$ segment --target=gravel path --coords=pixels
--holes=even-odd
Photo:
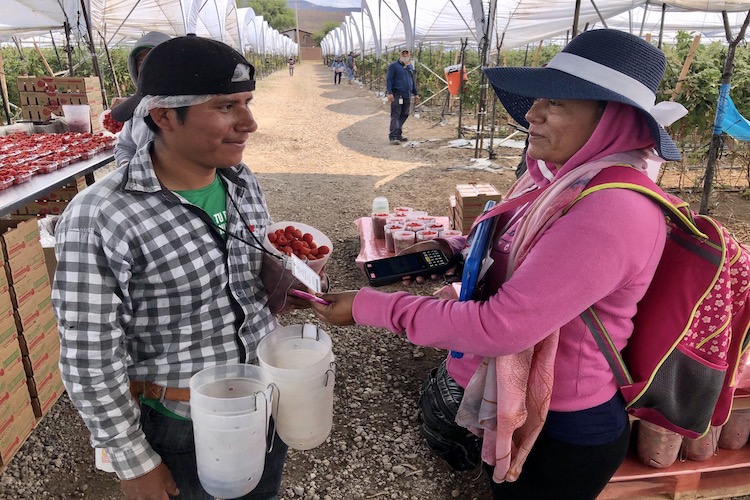
[[[454,168],[469,165],[472,151],[443,147],[456,136],[456,128],[437,126],[433,120],[409,118],[403,133],[421,143],[400,148],[387,143],[388,109],[382,100],[360,85],[333,85],[331,72],[315,62],[302,62],[291,78],[282,70],[260,82],[252,106],[260,128],[251,138],[244,158],[261,181],[273,218],[311,224],[330,236],[335,248],[328,268],[335,290],[364,287],[365,279],[353,264],[360,247],[354,220],[368,213],[373,196],[384,195],[394,205],[407,205],[444,216],[456,182],[491,182],[502,191],[512,183],[513,172],[504,168],[491,171]],[[366,327],[329,328],[338,362],[334,407],[334,428],[328,441],[314,450],[290,452],[282,487],[282,500],[391,499],[425,500],[460,499],[487,499],[486,475],[476,472],[454,473],[428,451],[418,433],[416,402],[418,390],[427,371],[441,360],[445,352],[410,345],[403,337]],[[86,429],[65,395],[40,423],[0,478],[0,500],[82,498],[100,500],[120,498],[119,487],[113,475],[95,471]],[[317,322],[310,312],[298,311],[280,318],[283,324]],[[519,150],[499,149],[496,164],[516,165]],[[430,294],[435,284],[414,287],[413,293]]]

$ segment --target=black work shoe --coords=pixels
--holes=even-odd
[[[397,139],[391,139],[390,142],[391,145],[399,145],[402,143]]]
[[[408,139],[405,137],[401,136],[397,138],[399,139],[398,140],[402,142],[408,142]]]

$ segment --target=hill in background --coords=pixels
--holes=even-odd
[[[354,11],[359,11],[359,9],[330,7],[317,5],[303,0],[287,0],[289,7],[293,9],[297,3],[297,12],[299,24],[299,29],[307,32],[314,33],[322,29],[326,23],[331,21],[339,23],[343,22],[346,16]]]

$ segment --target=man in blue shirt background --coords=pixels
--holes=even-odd
[[[399,60],[392,63],[388,66],[386,80],[387,99],[391,106],[391,114],[389,138],[391,144],[397,145],[409,140],[402,133],[402,127],[409,115],[411,96],[413,96],[415,105],[419,100],[414,74],[414,68],[410,62],[410,51],[404,48],[401,52]]]

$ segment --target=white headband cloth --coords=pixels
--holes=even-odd
[[[656,96],[649,88],[637,80],[625,74],[604,65],[567,52],[559,52],[545,67],[569,74],[612,91],[634,102],[641,108],[647,112],[662,126],[667,126],[687,114],[687,110],[681,104],[670,101],[665,101],[655,104]]]
[[[188,95],[166,96],[159,96],[147,95],[143,97],[133,112],[133,116],[138,117],[146,117],[151,109],[160,108],[177,108],[202,104],[218,96],[210,93],[210,95]]]

